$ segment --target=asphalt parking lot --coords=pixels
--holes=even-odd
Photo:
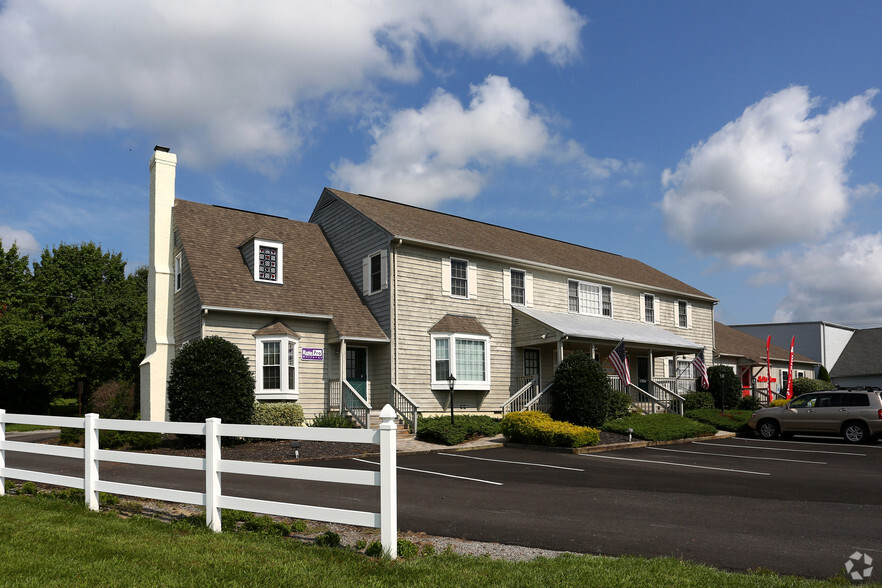
[[[606,555],[674,556],[727,569],[742,570],[762,567],[784,573],[826,578],[837,574],[855,551],[882,559],[882,443],[854,446],[835,439],[797,437],[789,441],[765,441],[753,438],[736,438],[578,455],[510,448],[398,456],[399,528],[437,535]],[[377,489],[272,479],[263,484],[225,473],[225,494],[377,512]],[[101,478],[197,490],[204,488],[204,478],[198,473],[104,463]],[[309,465],[366,469],[378,469],[375,457],[315,462]],[[21,467],[16,462],[34,457],[10,452],[7,456],[8,467]],[[48,469],[76,471],[82,465],[56,463]]]
[[[511,449],[399,456],[399,527],[427,533],[588,553],[674,556],[736,570],[763,567],[785,573],[827,578],[837,573],[855,551],[882,558],[882,444],[850,446],[834,439],[779,441],[738,438],[592,454],[575,455]]]

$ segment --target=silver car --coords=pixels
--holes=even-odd
[[[797,397],[785,405],[761,409],[753,413],[748,425],[764,439],[785,438],[796,433],[826,435],[840,435],[849,443],[863,443],[882,436],[882,399],[879,388],[867,387],[808,393]]]

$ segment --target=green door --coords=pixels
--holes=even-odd
[[[346,354],[346,380],[364,400],[367,400],[367,349],[358,347],[347,347]]]

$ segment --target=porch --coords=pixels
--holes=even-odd
[[[582,351],[601,362],[606,370],[612,387],[628,395],[633,403],[645,412],[675,412],[682,415],[684,403],[683,394],[695,389],[695,380],[692,368],[692,358],[704,347],[654,325],[567,313],[560,313],[530,309],[514,308],[514,337],[511,397],[500,406],[503,413],[519,410],[548,410],[550,406],[550,390],[555,370],[562,360],[572,353]],[[620,341],[625,343],[631,384],[624,384],[616,374],[608,358]]]

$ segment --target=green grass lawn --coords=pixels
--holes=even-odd
[[[664,441],[689,438],[715,434],[716,430],[713,426],[674,414],[668,413],[661,413],[657,414],[635,414],[619,419],[607,421],[601,429],[626,435],[629,428],[633,429],[633,434],[635,438],[651,441]]]
[[[721,412],[719,409],[697,409],[695,410],[686,411],[685,416],[688,418],[711,425],[718,429],[738,433],[746,433],[751,431],[747,424],[753,412],[748,410],[738,410],[730,409]]]
[[[512,562],[446,554],[393,561],[372,559],[351,549],[320,548],[292,540],[257,534],[229,533],[217,534],[180,524],[173,525],[143,518],[123,519],[112,513],[91,513],[81,506],[64,500],[26,496],[0,496],[0,585],[5,587],[98,586],[451,586],[550,586],[657,587],[753,586],[757,587],[849,585],[843,579],[837,582],[778,576],[768,571],[738,574],[668,558],[649,559],[636,557],[611,558],[586,555],[540,558],[527,562]]]

